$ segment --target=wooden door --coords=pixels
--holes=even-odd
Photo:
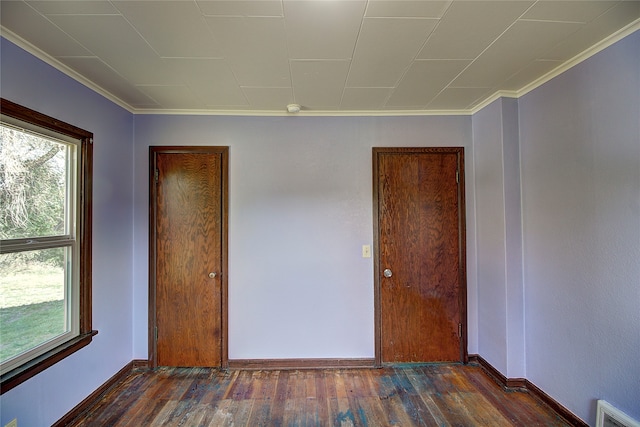
[[[374,148],[374,207],[376,270],[375,274],[376,304],[376,358],[378,363],[432,362],[439,361],[462,361],[466,359],[466,302],[464,258],[463,148],[388,148]]]
[[[227,147],[151,147],[152,222],[151,239],[151,284],[152,307],[150,311],[154,352],[151,356],[152,366],[221,366],[226,359],[226,243],[226,170],[228,151]]]

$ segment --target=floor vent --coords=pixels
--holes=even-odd
[[[597,405],[596,427],[640,427],[640,423],[627,415],[604,400],[598,400]]]

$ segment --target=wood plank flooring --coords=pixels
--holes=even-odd
[[[81,419],[74,419],[73,426],[333,426],[403,426],[568,426],[555,413],[526,392],[506,392],[487,376],[478,366],[451,364],[430,364],[368,369],[264,370],[226,370],[199,368],[163,368],[153,371],[135,371],[121,383],[102,397]]]

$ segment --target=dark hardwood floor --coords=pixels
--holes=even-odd
[[[547,407],[526,392],[506,392],[491,379],[478,366],[451,364],[430,364],[372,369],[262,370],[227,370],[196,368],[163,368],[153,371],[135,371],[116,387],[107,393],[80,419],[73,420],[73,426],[361,426],[569,426]]]

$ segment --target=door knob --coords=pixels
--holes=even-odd
[[[383,276],[386,278],[388,278],[392,277],[393,274],[391,270],[389,269],[385,269],[383,272]]]
[[[210,272],[208,276],[212,279],[216,277],[217,274],[214,272]]]

